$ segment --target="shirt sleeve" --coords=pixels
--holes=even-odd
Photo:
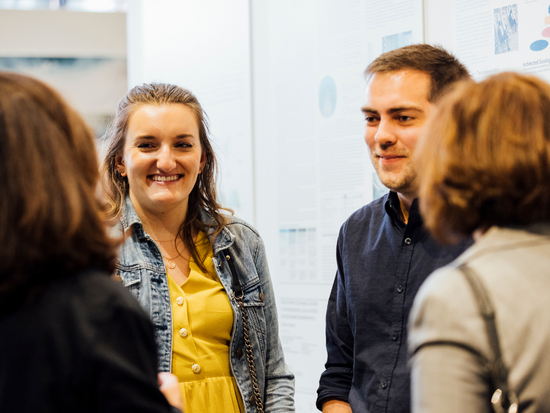
[[[411,372],[412,412],[416,413],[480,411],[491,411],[490,400],[490,384],[487,363],[488,344],[483,320],[479,314],[473,295],[460,272],[453,269],[442,269],[431,275],[419,291],[412,310],[409,322],[409,349],[411,356]]]
[[[94,323],[93,339],[85,359],[82,364],[80,377],[83,377],[88,401],[96,405],[94,410],[108,413],[112,412],[161,413],[175,412],[179,410],[172,407],[160,391],[157,380],[157,359],[156,346],[153,327],[146,315],[137,308],[132,308],[124,305],[115,306],[103,323]]]
[[[337,250],[337,272],[328,302],[326,318],[326,338],[327,360],[324,371],[321,376],[316,405],[320,411],[324,403],[330,400],[337,400],[348,402],[348,396],[351,389],[353,374],[353,357],[354,339],[347,316],[347,305],[344,279],[345,279],[340,251],[340,241]]]

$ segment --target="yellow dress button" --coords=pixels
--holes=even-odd
[[[178,296],[180,297],[177,297],[176,302],[176,304],[181,306],[182,304],[183,306],[184,298],[182,296]]]
[[[197,364],[193,364],[192,367],[192,369],[195,374],[199,374],[201,370],[200,366]]]
[[[181,328],[179,331],[180,336],[184,338],[188,336],[188,333],[186,329],[185,328]]]

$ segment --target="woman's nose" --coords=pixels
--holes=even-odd
[[[161,149],[158,154],[157,161],[157,168],[164,172],[169,172],[173,170],[176,166],[175,157],[170,147],[166,145],[161,147]]]

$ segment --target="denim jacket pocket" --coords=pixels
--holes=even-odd
[[[249,320],[250,326],[257,330],[259,334],[262,338],[265,338],[266,332],[266,320],[264,312],[265,301],[265,297],[262,291],[259,283],[249,287],[244,290],[243,304],[247,312]]]
[[[141,271],[138,269],[117,269],[116,274],[122,279],[122,283],[134,296],[140,302],[141,278]]]

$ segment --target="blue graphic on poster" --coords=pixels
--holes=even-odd
[[[320,84],[319,91],[319,108],[321,113],[325,118],[329,118],[333,114],[336,107],[337,99],[337,95],[336,84],[331,76],[327,76],[322,79]]]

